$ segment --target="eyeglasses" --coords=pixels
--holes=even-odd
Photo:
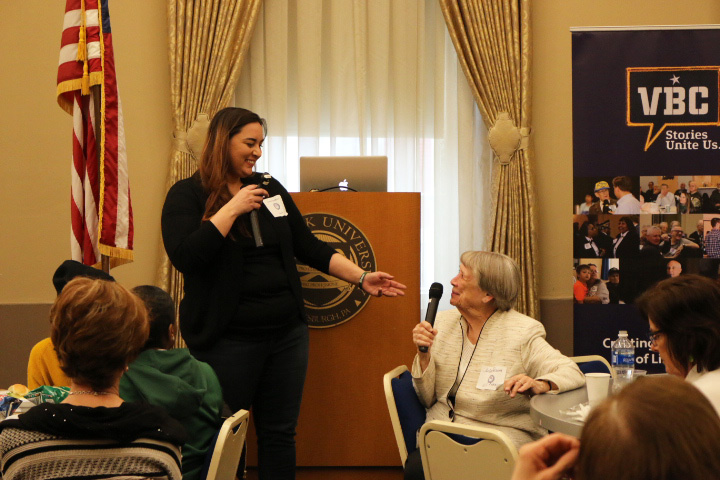
[[[661,330],[656,330],[658,331],[649,331],[647,335],[648,337],[650,346],[657,346],[657,338],[660,334],[665,333]]]

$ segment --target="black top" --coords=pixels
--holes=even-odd
[[[617,258],[637,257],[640,255],[640,251],[639,244],[640,246],[639,236],[636,230],[632,229],[627,232],[625,236],[615,250],[615,245],[614,243],[611,252],[615,252],[613,256]],[[617,240],[622,234],[618,234],[616,238]]]
[[[0,431],[4,428],[8,427],[40,432],[67,438],[80,439],[105,439],[123,442],[128,442],[141,438],[146,438],[164,441],[180,446],[185,443],[187,436],[183,426],[168,415],[164,409],[146,403],[124,402],[118,407],[90,407],[61,404],[43,403],[14,418],[10,418],[0,423]]]
[[[246,337],[250,335],[266,335],[281,330],[291,324],[301,321],[301,313],[295,300],[288,277],[283,266],[279,240],[272,227],[264,216],[259,216],[259,220],[264,246],[257,248],[253,237],[238,236],[244,257],[243,274],[239,279],[239,304],[235,316],[228,326],[227,331],[230,337]]]
[[[180,323],[185,341],[191,349],[204,350],[210,348],[242,311],[240,304],[243,295],[247,293],[248,278],[257,277],[258,270],[268,259],[255,258],[259,263],[248,262],[241,235],[236,233],[224,237],[210,221],[202,221],[208,195],[203,188],[197,171],[192,177],[178,182],[168,191],[162,214],[162,234],[166,251],[174,267],[183,273],[185,294],[180,306]],[[289,194],[279,182],[272,178],[266,188],[271,197],[280,195],[288,216],[274,217],[265,205],[257,211],[264,239],[270,240],[277,239],[276,266],[281,265],[301,319],[305,320],[301,286],[295,263],[295,258],[327,274],[331,257],[336,251],[315,237],[309,229]],[[246,221],[247,215],[241,215],[236,222]]]

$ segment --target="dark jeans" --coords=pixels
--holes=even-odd
[[[209,363],[215,371],[222,386],[224,399],[234,412],[252,407],[254,421],[258,439],[258,467],[260,480],[295,479],[295,430],[299,413],[308,362],[309,344],[308,326],[298,321],[285,333],[273,338],[252,339],[244,340],[222,338],[208,351],[190,351],[197,359]]]

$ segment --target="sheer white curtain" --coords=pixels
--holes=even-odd
[[[265,0],[236,91],[236,105],[251,109],[267,119],[269,129],[263,158],[257,170],[268,171],[293,192],[299,189],[299,157],[307,155],[387,155],[389,191],[422,193],[422,276],[420,288],[425,302],[430,283],[440,281],[449,293],[450,281],[458,269],[459,254],[468,249],[482,249],[486,244],[486,230],[490,222],[491,152],[486,140],[487,133],[460,67],[437,0]],[[445,293],[442,304],[447,307],[450,294]]]

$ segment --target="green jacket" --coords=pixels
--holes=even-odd
[[[188,434],[188,440],[182,449],[182,464],[183,480],[198,480],[209,447],[222,422],[220,417],[223,404],[222,391],[216,375],[209,365],[194,358],[187,349],[157,350],[152,349],[142,352],[122,377],[120,383],[120,393],[122,400],[135,402],[142,401],[164,408],[169,414],[183,425]]]

